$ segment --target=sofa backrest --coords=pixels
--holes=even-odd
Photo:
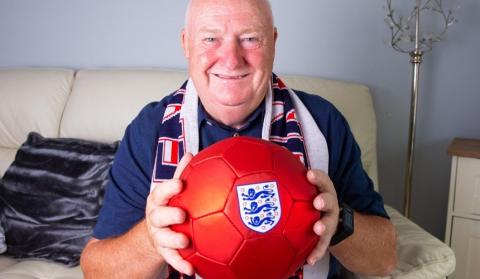
[[[15,153],[30,131],[36,131],[47,137],[72,137],[107,142],[121,139],[126,127],[147,103],[159,100],[179,87],[186,80],[187,72],[152,69],[144,70],[121,69],[81,70],[75,72],[71,70],[33,69],[15,69],[13,70],[0,70],[0,177],[13,160]],[[376,123],[372,100],[368,88],[358,84],[327,80],[316,77],[280,75],[291,88],[321,95],[335,105],[345,116],[362,150],[362,161],[366,170],[377,188]]]
[[[65,105],[68,99],[74,79],[74,71],[62,69],[6,69],[0,71],[0,176],[2,176],[7,167],[11,164],[18,148],[26,139],[27,134],[31,131],[36,131],[47,137],[58,137],[60,123]]]

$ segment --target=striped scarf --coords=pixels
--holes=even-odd
[[[325,139],[311,116],[298,98],[284,83],[279,77],[273,74],[265,102],[265,117],[262,132],[262,138],[268,140],[285,147],[301,160],[307,168],[316,168],[328,172],[328,150]],[[178,163],[186,151],[194,154],[198,153],[199,143],[198,118],[197,110],[198,106],[198,98],[192,81],[188,80],[178,90],[171,94],[163,116],[161,120],[152,181],[161,182],[172,178]],[[180,274],[170,267],[168,278],[196,278]],[[321,265],[322,273],[328,272],[328,257],[323,257],[326,258]],[[289,278],[303,278],[303,267]],[[312,163],[308,155],[312,155]],[[320,274],[314,270],[312,274]],[[308,138],[304,138],[305,133]]]

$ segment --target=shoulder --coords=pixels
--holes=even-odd
[[[358,160],[360,153],[349,126],[346,120],[338,109],[330,102],[320,96],[307,93],[300,91],[294,91],[298,96],[314,119],[317,125],[325,138],[329,152],[329,174],[334,178],[339,174],[338,170],[343,170],[342,165],[348,162],[352,163]]]
[[[338,109],[330,102],[322,97],[318,95],[313,94],[297,90],[293,90],[294,92],[299,98],[312,116],[319,127],[324,134],[329,132],[333,127],[339,128],[338,125],[343,126],[343,128],[346,128],[346,120]]]
[[[166,108],[171,101],[172,97],[172,94],[171,94],[161,99],[163,100],[151,102],[144,106],[137,115],[132,122],[138,121],[141,122],[150,119],[154,118],[158,119],[159,116],[162,117],[164,113]]]
[[[141,162],[151,162],[153,159],[152,155],[155,148],[158,136],[158,132],[165,110],[169,103],[172,95],[169,95],[159,101],[152,102],[144,106],[127,127],[118,152],[116,160],[120,162],[127,161],[131,161],[130,157],[142,156],[143,157]]]

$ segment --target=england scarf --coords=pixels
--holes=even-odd
[[[262,139],[271,141],[287,148],[304,163],[307,168],[318,169],[328,173],[328,163],[329,157],[327,144],[325,138],[313,118],[299,98],[279,77],[273,74],[265,99],[265,112],[262,129]],[[199,150],[198,97],[193,83],[190,78],[183,86],[172,94],[161,121],[153,173],[151,182],[160,182],[172,178],[179,161],[187,151],[196,155]],[[328,253],[313,266],[305,266],[302,271],[293,276],[293,278],[327,278],[329,267],[329,255]],[[167,278],[184,278],[172,271],[172,270]]]

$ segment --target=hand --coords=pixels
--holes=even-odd
[[[329,247],[330,241],[336,230],[339,218],[339,206],[336,191],[332,182],[327,174],[320,170],[309,170],[307,173],[307,180],[318,187],[320,194],[315,197],[313,203],[314,207],[321,212],[321,218],[315,223],[313,228],[315,233],[320,236],[320,239],[316,246],[307,258],[308,264],[313,265],[317,261],[323,257]]]
[[[169,226],[175,224],[180,224],[184,222],[186,217],[185,213],[181,208],[168,206],[168,202],[172,197],[181,192],[183,186],[182,182],[179,178],[183,170],[193,157],[189,152],[183,156],[178,165],[172,179],[159,183],[152,182],[151,192],[147,199],[146,212],[145,216],[146,224],[151,242],[156,251],[160,254],[165,261],[178,271],[184,274],[193,275],[194,271],[193,266],[187,261],[183,259],[176,249],[186,248],[189,243],[189,239],[183,234],[172,231]]]

